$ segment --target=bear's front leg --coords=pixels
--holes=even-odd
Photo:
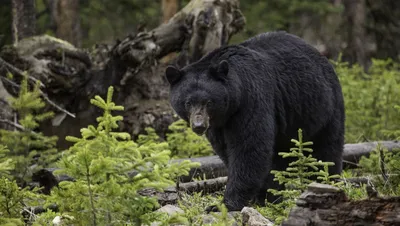
[[[248,206],[252,200],[257,201],[257,197],[261,189],[263,188],[272,164],[270,163],[272,150],[268,150],[269,147],[266,147],[264,142],[255,142],[251,145],[244,145],[240,148],[237,147],[230,151],[228,173],[228,180],[224,197],[224,203],[230,211],[240,211],[244,206]]]

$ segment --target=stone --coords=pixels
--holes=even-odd
[[[242,221],[243,225],[250,226],[273,226],[273,223],[261,215],[258,211],[253,208],[249,207],[245,207],[241,210],[242,216]]]

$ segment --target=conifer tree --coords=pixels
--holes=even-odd
[[[61,212],[73,215],[79,225],[97,225],[130,224],[134,225],[149,224],[154,221],[171,220],[183,220],[179,217],[166,219],[164,215],[152,211],[159,206],[156,198],[139,195],[140,190],[151,188],[161,191],[168,186],[174,185],[175,178],[182,175],[187,175],[191,167],[199,165],[188,161],[177,163],[170,163],[170,151],[166,142],[156,142],[143,136],[137,144],[131,140],[131,136],[127,133],[114,131],[118,126],[118,121],[123,120],[122,116],[115,116],[111,114],[115,111],[122,111],[123,107],[112,102],[113,88],[109,87],[106,100],[98,96],[91,100],[92,104],[103,110],[103,115],[97,118],[98,126],[91,125],[86,128],[81,129],[81,138],[68,136],[67,140],[75,143],[63,156],[58,165],[61,169],[55,173],[60,174],[66,174],[74,178],[74,182],[65,181],[60,183],[58,188],[53,189],[51,200],[59,205]],[[131,171],[135,172],[134,176],[129,175]]]
[[[40,122],[50,118],[53,116],[53,112],[43,112],[43,108],[45,107],[45,103],[40,97],[40,86],[39,82],[36,83],[32,90],[30,90],[28,82],[28,75],[25,73],[21,82],[18,97],[14,98],[11,98],[11,106],[14,111],[16,111],[18,118],[17,122],[20,130],[8,131],[10,130],[0,130],[0,143],[7,146],[10,151],[6,154],[15,162],[15,170],[12,172],[19,184],[30,180],[30,177],[32,173],[32,166],[37,166],[37,169],[48,166],[50,163],[55,161],[57,151],[55,147],[58,138],[55,136],[48,137],[37,131]]]

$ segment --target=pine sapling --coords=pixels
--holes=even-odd
[[[130,134],[122,132],[114,132],[118,127],[118,121],[123,120],[122,116],[115,116],[111,114],[115,111],[122,111],[123,107],[112,102],[113,88],[109,87],[106,100],[98,96],[91,100],[92,104],[103,110],[103,115],[97,118],[98,123],[97,127],[91,125],[86,128],[81,129],[81,138],[68,136],[67,140],[74,142],[73,146],[67,151],[59,162],[60,170],[55,172],[59,174],[66,174],[74,178],[74,182],[61,182],[58,187],[52,190],[52,201],[57,203],[60,207],[61,212],[73,216],[77,224],[91,225],[130,224],[136,225],[149,224],[156,220],[162,222],[183,218],[176,217],[167,219],[159,213],[153,212],[159,205],[155,197],[140,196],[139,191],[150,188],[161,191],[168,186],[175,185],[174,181],[178,176],[187,175],[191,167],[199,165],[188,161],[170,164],[170,151],[166,142],[158,142],[142,137],[139,143],[132,141]]]

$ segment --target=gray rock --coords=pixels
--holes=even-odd
[[[242,221],[243,225],[250,226],[273,226],[273,223],[261,215],[258,211],[253,208],[249,207],[244,207],[241,212],[242,214]]]
[[[331,185],[318,183],[314,182],[313,182],[308,185],[308,191],[309,191],[320,194],[323,193],[339,193],[342,191],[339,188]]]
[[[203,225],[209,225],[217,222],[217,220],[215,216],[213,215],[219,215],[222,213],[218,212],[216,212],[212,214],[205,214],[201,216]],[[238,218],[240,218],[240,212],[238,211],[230,211],[232,212],[228,212],[228,217],[230,220],[234,220]],[[240,225],[236,222],[233,222],[230,226],[238,226]]]
[[[184,211],[178,207],[173,205],[166,205],[162,207],[155,211],[159,212],[163,212],[166,213],[170,216],[171,216],[177,213],[184,213]]]

